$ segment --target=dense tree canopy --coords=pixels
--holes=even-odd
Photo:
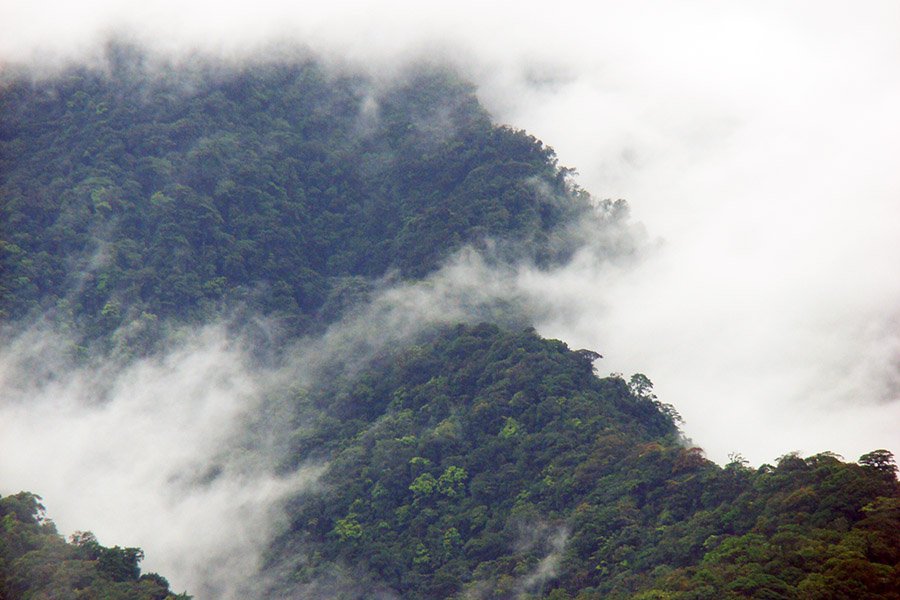
[[[199,324],[234,312],[278,322],[284,335],[315,334],[363,301],[381,278],[422,279],[467,243],[482,250],[488,261],[528,260],[541,267],[567,259],[584,241],[576,224],[588,220],[598,227],[622,213],[623,204],[595,203],[572,183],[549,147],[522,131],[493,124],[468,85],[443,69],[414,70],[386,85],[309,60],[227,67],[202,61],[192,68],[150,65],[139,51],[113,45],[104,69],[75,68],[42,80],[7,73],[0,84],[0,323],[8,327],[43,317],[101,355],[113,348],[137,355],[153,351],[166,326]],[[271,597],[283,597],[283,588],[301,596],[368,597],[381,590],[410,598],[818,598],[841,599],[898,598],[900,583],[900,495],[892,452],[877,449],[851,464],[832,454],[785,457],[753,470],[738,458],[721,468],[683,441],[675,408],[658,400],[647,375],[597,377],[593,367],[600,355],[537,336],[534,330],[482,324],[423,331],[411,344],[383,351],[349,375],[339,365],[289,399],[293,417],[284,471],[313,459],[327,465],[319,492],[292,499],[286,508],[290,527],[272,542],[264,562]],[[38,497],[25,492],[0,499],[0,598],[173,598],[164,578],[141,573],[139,548],[105,548],[87,532],[66,542],[43,516]]]
[[[139,565],[144,553],[138,548],[103,547],[90,532],[76,533],[68,543],[57,532],[52,522],[44,518],[44,509],[38,496],[24,492],[0,499],[0,598],[21,599],[148,600],[188,600],[186,595],[175,595],[170,592],[168,582],[157,573],[142,574]]]
[[[384,89],[361,77],[331,72],[312,61],[224,69],[211,63],[186,70],[144,66],[144,56],[126,47],[112,47],[107,71],[78,68],[44,81],[8,77],[0,89],[0,257],[0,317],[13,319],[50,310],[56,319],[81,326],[90,339],[118,332],[131,345],[147,344],[162,321],[208,318],[239,305],[250,311],[279,317],[290,333],[309,333],[364,295],[371,281],[390,272],[418,278],[434,270],[454,249],[490,239],[501,243],[499,252],[544,262],[565,256],[573,247],[564,237],[565,225],[590,212],[587,197],[566,180],[568,171],[557,167],[553,151],[522,131],[493,125],[467,85],[442,70],[414,71]]]
[[[295,578],[310,585],[324,578],[349,598],[367,594],[334,580],[334,572],[384,585],[406,598],[464,597],[645,598],[891,598],[900,587],[900,496],[890,452],[873,451],[852,465],[827,452],[805,459],[792,454],[754,471],[737,459],[723,469],[704,458],[701,449],[684,446],[670,408],[657,401],[647,376],[597,378],[590,365],[595,353],[574,352],[558,341],[542,340],[531,331],[516,333],[484,325],[451,329],[344,384],[331,384],[302,397],[332,419],[315,438],[298,431],[294,455],[305,456],[324,447],[333,458],[320,495],[300,498],[292,508],[293,529],[272,548],[273,569],[296,547],[312,558],[295,567]]]

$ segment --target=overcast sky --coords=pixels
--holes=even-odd
[[[196,48],[233,57],[271,50],[271,41],[300,43],[333,60],[388,77],[401,62],[424,58],[454,62],[478,85],[480,97],[498,121],[524,128],[555,148],[563,165],[578,168],[580,184],[598,198],[626,198],[655,248],[640,266],[621,273],[580,263],[550,277],[524,276],[520,284],[557,308],[538,328],[544,334],[604,353],[600,372],[647,373],[662,400],[674,404],[686,419],[686,433],[720,463],[734,450],[758,465],[793,450],[808,454],[831,449],[851,460],[878,446],[900,451],[900,45],[900,2],[593,2],[589,3],[365,2],[215,2],[7,1],[0,3],[0,56],[4,62],[42,63],[97,56],[105,35],[129,36],[168,52]]]

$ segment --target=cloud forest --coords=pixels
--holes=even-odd
[[[652,372],[609,373],[605,347],[578,348],[540,334],[538,324],[557,317],[566,279],[589,271],[598,278],[630,268],[654,252],[654,243],[625,200],[594,196],[535,134],[494,120],[467,75],[440,61],[415,61],[382,78],[306,51],[235,61],[203,55],[173,61],[138,45],[113,41],[95,64],[73,64],[46,72],[8,67],[0,78],[0,595],[12,599],[343,598],[875,599],[900,597],[900,488],[892,449],[874,447],[849,458],[823,448],[807,456],[788,448],[769,463],[752,464],[738,450],[717,464],[691,440],[677,406],[655,392]],[[734,410],[725,396],[710,411]]]

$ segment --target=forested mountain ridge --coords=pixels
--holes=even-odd
[[[896,598],[900,581],[900,496],[891,454],[876,450],[852,465],[827,452],[804,459],[788,453],[776,463],[751,470],[739,457],[722,469],[682,443],[672,407],[659,403],[646,376],[597,378],[592,369],[594,353],[570,350],[561,342],[541,339],[532,331],[512,332],[485,324],[446,330],[428,343],[414,346],[384,367],[374,368],[343,388],[328,386],[305,398],[339,421],[322,440],[300,435],[295,444],[298,456],[329,442],[334,452],[321,494],[301,497],[291,509],[292,527],[272,548],[269,566],[285,580],[302,582],[290,590],[302,597],[313,590],[330,597],[365,597],[380,585],[403,598],[742,598]]]
[[[388,281],[426,278],[457,250],[471,245],[490,261],[542,266],[564,262],[625,206],[596,202],[572,183],[551,149],[524,132],[493,124],[469,87],[446,69],[413,70],[388,85],[306,60],[226,67],[211,62],[188,68],[150,66],[140,51],[113,46],[104,70],[76,68],[46,80],[8,75],[0,84],[0,312],[4,336],[39,320],[69,335],[82,356],[115,352],[118,361],[163,351],[167,326],[191,327],[232,314],[277,323],[281,332],[267,339],[276,355],[340,322],[348,308],[365,306],[373,289]],[[900,583],[900,495],[892,453],[876,449],[853,464],[827,452],[806,458],[789,454],[753,470],[739,458],[720,468],[682,438],[675,409],[657,399],[647,376],[596,376],[597,354],[538,337],[533,328],[471,323],[427,328],[366,358],[334,355],[334,367],[290,393],[284,472],[312,459],[326,464],[318,490],[295,496],[286,504],[287,526],[268,546],[258,587],[260,597],[550,598],[899,598]],[[0,498],[0,598],[167,598],[168,586],[159,575],[139,576],[137,548],[104,548],[84,534],[68,545],[44,519],[36,497],[25,492]]]
[[[279,318],[291,334],[310,333],[336,317],[346,306],[365,296],[372,280],[394,271],[405,277],[423,277],[461,245],[500,242],[501,250],[542,263],[566,257],[575,247],[564,227],[591,212],[586,195],[569,183],[550,149],[524,132],[493,125],[468,86],[443,70],[417,71],[389,87],[379,88],[359,76],[334,74],[312,61],[221,70],[213,65],[184,70],[144,67],[142,54],[115,46],[106,73],[77,68],[51,80],[5,80],[0,98],[0,240],[0,260],[5,273],[0,290],[0,314],[11,320],[45,310],[82,327],[90,340],[130,326],[132,346],[151,338],[160,318],[205,320],[234,305]]]
[[[139,548],[103,547],[89,532],[77,532],[67,543],[57,532],[53,523],[44,517],[44,508],[40,503],[40,498],[25,491],[11,496],[0,498],[0,521],[2,528],[0,535],[0,598],[81,598],[88,600],[187,600],[188,596],[171,594],[167,580],[156,573],[142,574],[139,565],[144,556]]]

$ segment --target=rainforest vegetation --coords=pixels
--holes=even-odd
[[[540,263],[563,259],[577,247],[566,227],[591,211],[587,196],[568,181],[568,171],[557,166],[553,151],[525,132],[493,125],[469,87],[444,70],[413,72],[388,90],[376,90],[361,77],[335,75],[312,61],[221,73],[212,65],[139,77],[140,57],[121,47],[112,53],[109,74],[80,68],[47,82],[7,81],[0,99],[0,254],[4,275],[0,289],[0,315],[12,320],[37,312],[78,327],[87,340],[116,340],[128,330],[124,344],[134,348],[150,341],[162,320],[206,320],[239,303],[248,312],[277,317],[289,335],[314,332],[365,296],[373,281],[390,273],[405,278],[424,276],[463,244],[483,245],[490,239],[496,253],[529,257]]]
[[[153,64],[135,48],[113,46],[104,69],[77,67],[42,79],[8,72],[0,82],[0,317],[6,337],[38,321],[69,335],[75,360],[112,354],[124,360],[160,352],[167,332],[222,318],[238,324],[258,315],[277,325],[266,342],[288,352],[291,342],[320,334],[383,286],[424,279],[466,245],[479,251],[489,263],[527,262],[540,269],[563,263],[626,210],[623,202],[596,201],[574,183],[549,147],[523,131],[494,124],[469,85],[445,68],[415,68],[387,85],[307,59],[227,67],[203,60],[190,67]],[[369,597],[375,592],[407,598],[861,599],[900,598],[900,491],[893,454],[881,448],[850,461],[827,451],[806,458],[789,452],[773,463],[753,468],[737,454],[724,467],[712,463],[680,433],[678,411],[657,398],[645,374],[598,376],[599,354],[542,338],[520,318],[500,324],[474,322],[425,328],[406,343],[380,350],[355,369],[291,392],[290,438],[280,468],[287,472],[312,459],[327,464],[319,490],[289,499],[286,525],[264,553],[262,571],[267,597]],[[141,549],[102,546],[90,532],[60,537],[35,494],[6,492],[0,503],[0,598],[175,598],[163,576],[140,573]]]
[[[723,468],[705,459],[701,450],[683,445],[671,407],[659,402],[646,375],[597,377],[593,371],[594,353],[570,350],[561,342],[541,339],[532,331],[510,332],[485,324],[442,331],[426,344],[411,346],[387,365],[368,371],[349,386],[327,386],[303,401],[316,405],[332,421],[317,432],[321,439],[297,435],[295,456],[303,456],[323,447],[333,459],[325,478],[327,492],[298,500],[291,510],[292,528],[272,547],[271,562],[291,561],[287,548],[305,547],[317,560],[295,564],[296,577],[310,582],[361,571],[407,598],[479,597],[628,598],[897,598],[900,551],[900,501],[893,458],[886,450],[870,452],[853,465],[828,452],[805,458],[789,453],[773,464],[751,469],[738,455]]]
[[[39,497],[26,492],[0,498],[0,598],[77,598],[89,600],[186,600],[188,596],[172,594],[166,579],[155,573],[141,574],[140,564],[144,554],[139,548],[103,547],[91,532],[75,532],[67,542],[57,531],[53,523],[45,517],[45,511]]]

